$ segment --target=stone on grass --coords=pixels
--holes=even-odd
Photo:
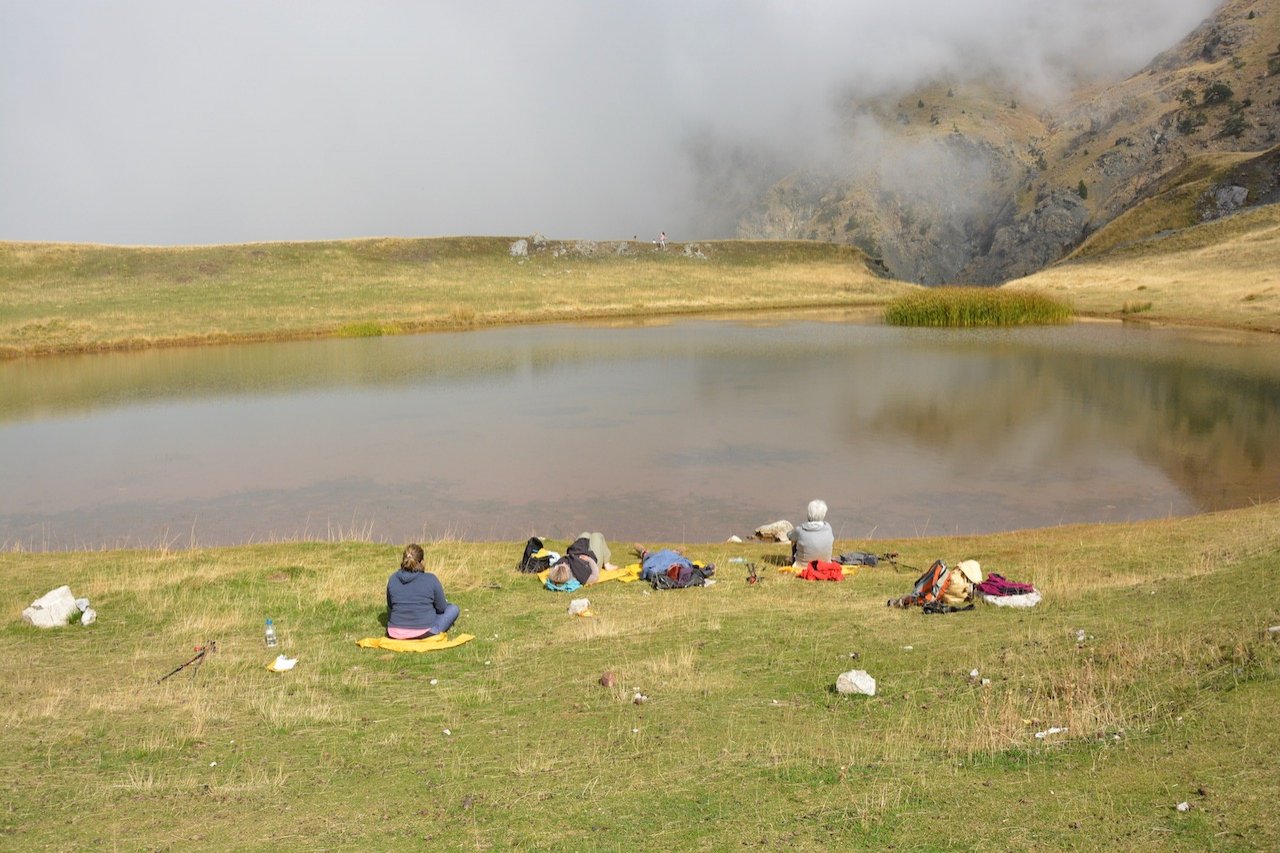
[[[874,696],[876,692],[876,680],[864,670],[853,670],[839,674],[835,683],[837,692],[844,695],[855,694]]]
[[[789,541],[787,535],[795,528],[789,521],[783,520],[779,520],[774,522],[763,525],[755,529],[754,534],[756,538],[766,541],[771,541],[784,542]]]
[[[68,586],[64,585],[49,592],[37,599],[21,613],[24,621],[36,627],[44,628],[65,626],[73,613],[78,610],[74,596]]]

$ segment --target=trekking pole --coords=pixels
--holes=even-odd
[[[891,564],[895,569],[902,568],[917,572],[924,571],[918,567],[898,561],[898,552],[887,552],[882,558]]]
[[[186,668],[195,664],[196,669],[192,672],[194,680],[194,673],[198,673],[199,667],[208,653],[218,650],[216,641],[207,641],[205,645],[195,647],[196,654],[190,659],[176,667],[175,669],[157,680],[157,684],[161,683],[165,680]]]

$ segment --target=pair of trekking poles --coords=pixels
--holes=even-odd
[[[161,683],[186,668],[194,666],[192,677],[194,681],[194,677],[198,674],[199,668],[209,653],[217,651],[217,641],[208,641],[203,645],[195,646],[195,655],[191,658],[157,680],[157,684]]]

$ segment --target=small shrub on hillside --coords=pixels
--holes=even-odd
[[[1194,91],[1190,88],[1185,88],[1178,94],[1178,100],[1188,107],[1194,107],[1197,102],[1197,97]]]
[[[1088,189],[1085,182],[1082,178],[1078,185],[1077,192],[1082,201],[1088,198]]]
[[[1203,93],[1203,103],[1207,105],[1214,105],[1227,102],[1233,98],[1234,93],[1230,86],[1221,82],[1215,82],[1206,87]]]
[[[890,325],[936,327],[976,327],[1060,324],[1070,322],[1074,312],[1068,303],[1042,293],[978,287],[938,287],[929,288],[897,298],[886,306],[883,319]]]
[[[1181,116],[1177,123],[1177,128],[1180,133],[1184,135],[1190,135],[1194,133],[1207,122],[1207,118],[1203,112],[1198,111]]]
[[[1242,115],[1237,114],[1230,117],[1224,123],[1219,135],[1223,137],[1239,138],[1245,130],[1250,126]]]

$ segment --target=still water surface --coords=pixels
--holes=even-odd
[[[867,324],[793,321],[767,326],[704,319],[649,327],[542,326],[408,337],[216,347],[0,362],[0,546],[36,549],[167,544],[175,547],[352,535],[398,543],[446,535],[469,539],[521,539],[533,532],[562,538],[591,527],[618,541],[717,541],[781,517],[799,522],[810,498],[824,497],[840,538],[893,537],[1182,515],[1280,497],[1280,347],[1271,339],[1086,323],[1062,328],[985,331],[905,330]]]

